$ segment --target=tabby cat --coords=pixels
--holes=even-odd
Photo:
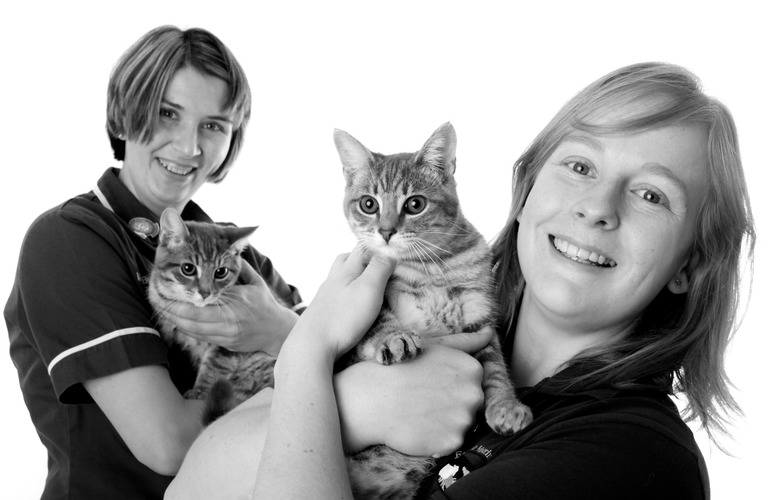
[[[236,283],[241,267],[240,253],[247,246],[247,238],[255,231],[255,227],[238,227],[182,220],[176,209],[168,208],[161,214],[159,239],[153,269],[149,278],[148,297],[156,311],[167,305],[190,303],[199,307],[228,305],[233,308],[243,307],[225,292]],[[263,388],[274,385],[273,372],[275,358],[263,352],[241,353],[231,351],[176,332],[173,317],[158,314],[158,321],[163,339],[169,344],[178,344],[189,353],[198,369],[195,385],[184,395],[188,399],[207,399],[203,420],[206,425]]]
[[[346,181],[344,212],[364,251],[385,255],[397,261],[394,273],[386,288],[384,306],[376,321],[364,338],[342,361],[345,365],[372,358],[383,364],[397,363],[418,356],[425,338],[457,333],[494,330],[497,311],[491,269],[491,254],[487,243],[461,213],[454,180],[456,136],[453,126],[448,122],[437,129],[418,152],[387,155],[373,153],[346,132],[335,130],[334,137]],[[383,445],[377,445],[348,456],[347,464],[356,499],[411,499],[434,464],[433,458],[403,455]],[[509,434],[526,426],[533,419],[530,410],[517,399],[508,375],[498,339],[494,333],[491,344],[476,354],[484,369],[485,418],[496,433]]]

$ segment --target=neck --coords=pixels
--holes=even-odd
[[[186,203],[179,204],[174,206],[154,203],[142,196],[139,190],[137,190],[133,180],[130,175],[125,175],[125,170],[124,168],[120,170],[119,179],[137,199],[159,219],[164,210],[170,207],[174,208],[177,212],[181,213],[185,207]]]
[[[556,318],[524,294],[520,306],[515,333],[511,361],[512,377],[517,387],[532,387],[542,380],[555,374],[569,361],[582,352],[590,348],[606,345],[623,337],[629,332],[631,325],[621,327],[601,329],[581,326],[569,319]]]

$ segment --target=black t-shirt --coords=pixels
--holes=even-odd
[[[556,390],[546,380],[535,387],[521,391],[522,401],[531,407],[535,418],[529,426],[513,436],[503,437],[494,434],[484,425],[469,436],[461,452],[438,463],[434,476],[424,483],[419,498],[460,500],[501,499],[517,500],[578,499],[671,499],[680,500],[709,498],[709,484],[705,463],[691,431],[681,418],[676,407],[667,394],[653,390],[594,390],[566,395]]]
[[[18,371],[23,396],[39,436],[48,451],[48,472],[43,499],[160,499],[172,478],[157,474],[137,460],[84,388],[82,382],[139,366],[166,365],[174,383],[182,394],[194,384],[195,371],[187,355],[179,349],[168,349],[155,328],[152,310],[146,298],[146,287],[156,248],[156,238],[131,230],[131,220],[157,221],[157,217],[141,204],[118,179],[119,169],[108,169],[91,192],[72,199],[40,216],[31,226],[23,242],[15,282],[4,312],[9,333],[11,357]],[[243,256],[286,303],[300,308],[301,300],[298,291],[285,283],[267,258],[250,247]],[[191,201],[182,214],[183,219],[210,222],[210,218]]]

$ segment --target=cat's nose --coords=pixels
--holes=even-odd
[[[382,236],[384,240],[384,241],[388,243],[392,236],[393,235],[397,232],[396,229],[384,229],[383,228],[379,229],[379,231]]]

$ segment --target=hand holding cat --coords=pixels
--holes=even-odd
[[[226,303],[215,307],[197,307],[191,304],[174,304],[171,311],[176,317],[176,331],[199,340],[215,344],[232,351],[246,352],[263,351],[276,356],[279,352],[283,342],[298,319],[298,315],[277,302],[263,279],[244,259],[239,278],[244,284],[235,285],[225,293],[229,299]]]
[[[445,456],[459,448],[467,431],[474,425],[477,411],[483,406],[482,367],[474,357],[460,350],[429,342],[421,356],[407,362],[387,366],[371,361],[354,364],[337,375],[334,380],[342,424],[345,447],[349,450],[360,450],[370,445],[383,443],[400,452],[416,456]]]
[[[382,306],[385,286],[394,269],[394,262],[377,256],[366,263],[367,258],[359,250],[351,253],[339,255],[334,263],[325,282],[321,285],[315,297],[300,319],[295,330],[306,331],[316,340],[324,342],[323,348],[328,348],[334,356],[338,357],[355,345],[366,332],[376,318]]]

